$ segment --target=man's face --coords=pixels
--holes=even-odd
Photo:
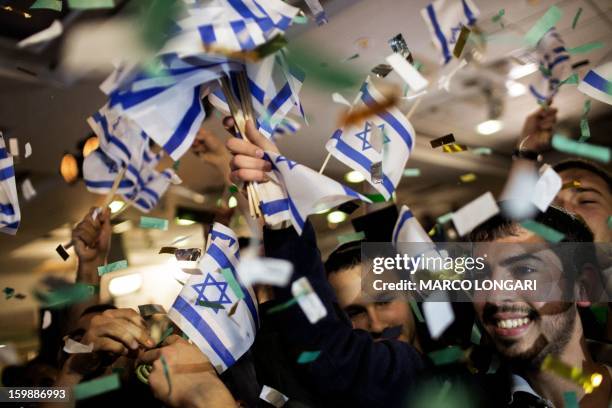
[[[362,265],[358,265],[333,273],[329,275],[329,281],[335,292],[340,306],[350,318],[355,329],[362,329],[371,333],[373,337],[379,338],[384,330],[401,326],[401,333],[398,339],[407,342],[412,343],[415,337],[415,323],[408,303],[403,299],[393,298],[391,294],[377,292],[374,299],[365,299],[361,289],[361,277]]]
[[[577,214],[582,217],[593,233],[595,242],[612,242],[612,236],[611,231],[607,225],[608,216],[612,215],[612,195],[609,190],[606,182],[598,176],[586,170],[580,169],[568,169],[559,173],[564,184],[576,181],[580,182],[580,187],[566,188],[560,191],[554,201],[555,204]]]
[[[500,354],[513,362],[539,366],[543,358],[550,353],[558,354],[567,344],[573,332],[577,311],[574,303],[556,301],[552,299],[561,299],[562,291],[569,289],[556,284],[550,287],[545,299],[540,296],[534,297],[534,292],[506,291],[486,291],[475,292],[474,305],[477,316]],[[549,249],[543,240],[527,230],[520,228],[516,235],[502,238],[489,243],[478,244],[476,250],[478,257],[487,254],[484,279],[500,280],[537,279],[539,288],[541,281],[561,282],[563,267],[561,261],[555,253]],[[552,301],[541,301],[549,298]]]

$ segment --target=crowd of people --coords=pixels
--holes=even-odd
[[[98,295],[64,309],[52,310],[53,326],[41,331],[41,349],[37,357],[25,365],[6,367],[1,375],[4,386],[45,386],[70,387],[112,373],[120,373],[121,388],[76,402],[83,406],[128,405],[186,407],[231,407],[235,406],[338,407],[571,407],[573,397],[580,407],[608,407],[612,397],[611,318],[602,323],[594,318],[588,296],[574,296],[571,301],[533,299],[521,293],[490,291],[474,297],[473,302],[451,303],[455,319],[441,337],[433,338],[422,318],[423,304],[403,296],[368,297],[361,291],[361,280],[369,259],[362,259],[363,242],[389,242],[401,203],[368,204],[367,214],[352,219],[353,225],[365,238],[340,245],[324,260],[320,255],[313,226],[308,222],[300,235],[287,221],[276,225],[262,225],[263,247],[260,251],[267,257],[288,260],[293,266],[290,283],[306,276],[327,311],[325,317],[312,325],[299,307],[287,307],[275,313],[267,312],[294,299],[290,286],[257,286],[256,290],[260,320],[254,344],[234,365],[220,375],[204,353],[176,328],[160,345],[154,340],[145,318],[136,311],[99,303]],[[612,212],[612,180],[605,170],[590,162],[571,158],[553,166],[565,185],[548,209],[535,215],[534,220],[564,234],[564,242],[609,244],[612,234],[607,221]],[[247,140],[230,137],[225,145],[203,128],[191,150],[222,171],[225,179],[239,185],[250,182],[267,183],[272,166],[265,152],[280,153],[277,147],[247,122]],[[111,232],[110,211],[106,209],[93,218],[93,208],[72,231],[78,258],[77,282],[99,285],[97,267],[104,264],[109,252]],[[612,291],[612,274],[605,264],[594,266],[582,257],[566,258],[553,252],[552,259],[560,265],[555,279],[563,283],[560,290],[580,294],[596,286],[608,293],[599,298],[610,316],[608,298]],[[527,118],[513,157],[512,170],[537,167],[539,154],[548,149],[556,119],[556,108],[542,108]],[[499,243],[548,245],[547,241],[502,212],[476,227],[465,240],[485,245]],[[491,279],[510,270],[509,263],[518,263],[516,253],[490,250],[486,270]],[[577,376],[565,376],[558,370],[541,369],[546,359],[551,357],[584,375],[599,374],[598,381],[589,391]],[[67,339],[93,347],[90,353],[67,353],[62,349]],[[435,356],[446,350],[462,350],[459,356],[442,364]],[[150,366],[147,384],[137,379],[137,367],[143,364]],[[318,357],[305,363],[296,362],[303,351],[318,352]],[[231,129],[233,120],[227,117],[223,125]],[[261,399],[262,387],[273,392]],[[474,329],[482,335],[476,342],[472,336]]]

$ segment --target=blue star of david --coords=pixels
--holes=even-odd
[[[371,133],[372,127],[370,123],[366,121],[365,126],[362,132],[355,133],[355,135],[358,139],[362,141],[362,146],[360,150],[365,151],[373,147],[368,140],[368,134]],[[384,124],[381,124],[376,127],[380,128],[383,133],[383,144],[388,143],[390,140],[384,132]]]
[[[211,240],[213,240],[213,241],[217,239],[224,241],[229,241],[229,246],[233,246],[235,242],[234,238],[221,232],[212,229],[210,233],[211,235]]]
[[[278,156],[275,162],[277,164],[283,162],[287,162],[288,165],[290,170],[294,168],[297,164],[295,161],[292,161],[283,156]]]
[[[223,304],[232,304],[232,302],[226,293],[228,285],[228,282],[220,282],[215,280],[213,276],[209,273],[206,277],[203,283],[197,284],[192,286],[198,295],[195,303],[197,304],[201,301]],[[219,297],[217,300],[209,299],[204,293],[207,287],[212,286],[217,288],[219,292]],[[219,309],[217,308],[212,308],[217,315]]]
[[[455,27],[451,27],[451,37],[449,41],[449,44],[453,44],[456,43],[458,34],[461,32],[462,24],[459,24],[459,25]]]

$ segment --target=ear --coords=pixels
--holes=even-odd
[[[583,266],[577,279],[574,288],[574,295],[578,306],[583,307],[589,307],[593,301],[598,300],[601,296],[603,288],[602,285],[597,268],[592,264],[588,263]]]

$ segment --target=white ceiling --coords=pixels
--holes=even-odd
[[[569,48],[593,41],[603,41],[604,47],[584,55],[594,65],[612,58],[612,2],[603,0],[527,1],[475,0],[481,12],[479,26],[485,33],[500,36],[487,45],[485,57],[479,64],[472,63],[457,74],[449,92],[433,90],[424,97],[412,120],[417,133],[417,145],[407,166],[421,168],[421,178],[405,178],[398,190],[398,201],[409,203],[420,214],[427,213],[436,216],[489,189],[498,191],[509,163],[509,154],[526,115],[538,107],[529,94],[514,98],[503,95],[505,108],[501,117],[505,127],[501,132],[488,136],[480,136],[473,130],[476,124],[486,119],[487,105],[478,86],[465,85],[489,83],[501,88],[505,81],[505,60],[522,49],[520,38],[553,3],[565,12],[558,28]],[[0,235],[0,286],[11,286],[27,293],[34,279],[49,271],[64,273],[74,271],[74,264],[60,262],[52,248],[67,238],[69,225],[77,221],[100,197],[87,192],[82,185],[66,186],[57,173],[58,163],[65,150],[74,150],[75,144],[89,132],[85,119],[105,102],[98,88],[100,77],[84,80],[66,87],[0,75],[0,126],[9,137],[17,137],[22,145],[29,141],[33,148],[33,155],[16,163],[17,172],[28,172],[39,195],[28,203],[21,197],[22,224],[16,237]],[[324,3],[330,17],[328,25],[318,27],[312,23],[291,29],[290,39],[309,48],[330,64],[339,64],[364,76],[390,53],[387,40],[401,32],[415,57],[424,64],[423,73],[434,84],[439,74],[438,57],[419,12],[428,0],[336,0]],[[306,78],[301,99],[311,124],[279,142],[281,150],[289,157],[313,168],[319,168],[326,154],[324,145],[336,126],[342,107],[332,102],[331,94],[338,91],[351,101],[357,90],[321,88]],[[127,233],[123,244],[133,267],[158,262],[157,249],[185,232],[185,227],[173,226],[168,232],[157,234],[133,230]],[[205,207],[214,208],[215,194],[221,188],[220,177],[211,167],[192,156],[181,159],[180,173],[186,187],[208,195]],[[575,132],[581,114],[584,97],[571,86],[565,86],[555,101],[562,125]],[[470,153],[449,155],[430,148],[429,140],[452,132],[460,143],[494,148],[494,155],[481,158]],[[0,299],[0,316],[20,310],[27,311],[35,305],[29,300],[22,301]],[[327,251],[336,244],[322,216],[315,216],[323,250]],[[182,199],[170,192],[154,215],[172,219],[175,202]],[[608,130],[612,111],[608,106],[594,100],[589,118],[593,122],[606,116]],[[348,169],[333,158],[325,173],[339,179]],[[458,175],[473,171],[479,177],[476,183],[464,185],[458,183]],[[504,30],[490,20],[501,8],[505,9]],[[0,53],[0,73],[9,71],[11,59]],[[602,132],[592,137],[597,143],[610,145],[609,135]],[[210,129],[225,137],[216,117],[209,121]],[[579,7],[584,8],[576,29],[571,28],[572,18]],[[364,49],[356,47],[356,39],[368,38],[368,47]],[[139,213],[130,209],[125,216],[137,220]],[[534,74],[520,80],[528,85],[539,74]],[[400,83],[399,78],[392,72],[386,81]],[[345,63],[341,61],[358,52],[360,57]],[[201,228],[192,227],[194,235],[201,234]],[[333,232],[350,230],[347,224]],[[409,103],[401,107],[407,111],[411,107]]]

